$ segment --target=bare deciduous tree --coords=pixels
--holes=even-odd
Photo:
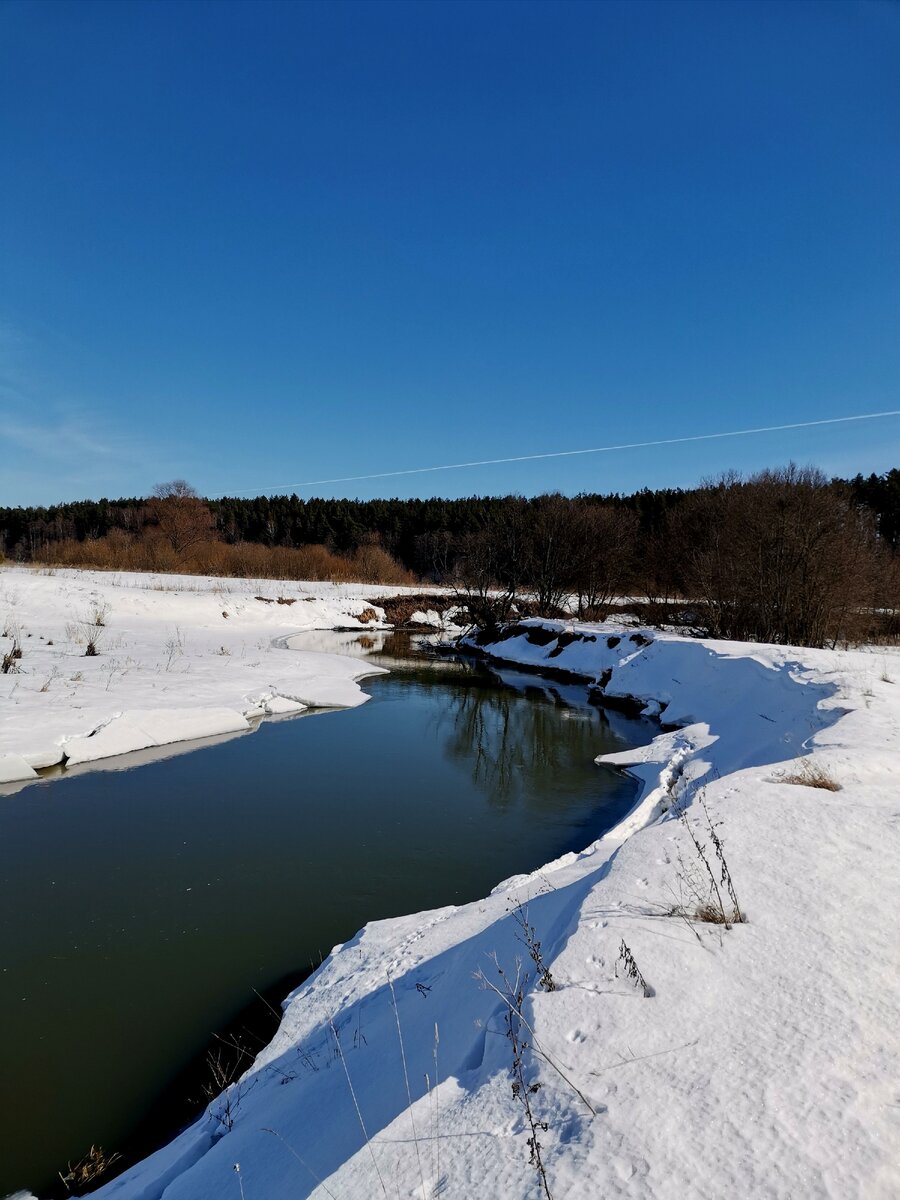
[[[572,583],[578,600],[578,616],[602,620],[607,614],[610,603],[615,596],[623,594],[630,582],[637,545],[638,522],[635,514],[621,507],[581,503],[574,515],[573,529],[574,533]]]
[[[705,604],[712,634],[722,637],[819,646],[847,636],[854,614],[871,605],[875,584],[876,558],[872,518],[854,505],[847,490],[829,482],[819,471],[792,465],[782,469],[761,472],[746,481],[732,475],[702,489],[686,507],[684,517],[694,531],[683,542],[690,545],[690,585]]]
[[[528,532],[524,568],[528,583],[534,592],[539,612],[543,615],[554,615],[561,607],[565,598],[572,592],[578,550],[577,512],[572,501],[557,493],[538,497],[530,503],[528,510]]]
[[[527,524],[524,500],[516,499],[491,513],[477,532],[465,536],[460,542],[457,566],[457,591],[459,602],[467,608],[473,622],[481,628],[491,630],[508,620],[526,576],[527,552]]]
[[[157,485],[148,504],[148,514],[157,527],[160,534],[180,559],[192,548],[212,538],[215,532],[215,520],[208,506],[185,480],[179,479]]]

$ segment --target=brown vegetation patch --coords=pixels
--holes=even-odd
[[[822,765],[813,763],[807,759],[801,765],[799,769],[783,777],[781,781],[785,783],[817,788],[834,792],[841,790],[842,786]]]
[[[698,906],[694,913],[694,918],[699,921],[706,923],[725,925],[729,925],[733,923],[733,918],[728,918],[722,908],[716,906],[715,904],[709,903]]]
[[[379,617],[375,609],[371,607],[367,607],[358,614],[356,618],[361,624],[366,624],[378,621]]]
[[[380,597],[376,601],[384,610],[386,620],[394,626],[410,626],[423,627],[420,622],[414,623],[411,619],[414,613],[431,610],[443,615],[448,609],[459,607],[458,599],[451,595],[414,594],[416,595],[407,595]]]
[[[299,547],[270,546],[246,542],[228,543],[210,539],[176,549],[152,526],[139,536],[115,530],[105,537],[83,540],[69,539],[53,544],[53,561],[56,565],[105,570],[152,571],[240,578],[325,582],[411,585],[417,578],[380,546],[364,545],[346,554],[339,554],[322,545],[311,544]],[[291,604],[294,599],[257,597],[264,602]]]

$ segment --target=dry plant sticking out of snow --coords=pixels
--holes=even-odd
[[[80,1190],[85,1186],[93,1183],[122,1156],[117,1153],[107,1154],[100,1146],[92,1145],[86,1155],[74,1164],[68,1162],[66,1173],[57,1172],[67,1191],[71,1192],[73,1188]]]
[[[105,632],[106,622],[110,609],[109,604],[96,602],[89,612],[77,618],[66,626],[66,634],[69,639],[76,644],[84,647],[84,657],[93,657],[98,655],[98,649]]]
[[[725,857],[724,846],[718,831],[722,823],[711,818],[702,791],[697,798],[705,820],[698,828],[689,817],[687,808],[683,801],[676,801],[671,808],[686,832],[694,852],[694,858],[688,862],[679,852],[679,883],[682,895],[673,911],[675,915],[730,928],[734,924],[744,923],[745,919],[739,904],[730,870]]]
[[[17,639],[13,637],[10,648],[4,652],[0,665],[0,673],[4,674],[17,674],[19,671],[19,662],[23,656],[23,652]]]
[[[554,1070],[570,1091],[580,1099],[593,1118],[597,1111],[583,1093],[538,1040],[533,1026],[525,1015],[525,1006],[529,993],[530,974],[523,970],[522,958],[516,957],[514,974],[506,971],[495,952],[490,957],[493,967],[491,974],[499,977],[499,985],[480,968],[473,976],[482,988],[495,994],[503,1003],[504,1036],[509,1043],[511,1055],[511,1095],[522,1107],[529,1132],[527,1143],[530,1164],[536,1171],[541,1191],[547,1200],[552,1200],[540,1134],[549,1131],[549,1122],[537,1114],[535,1098],[543,1085],[528,1072],[526,1053],[530,1050]],[[529,918],[527,904],[520,902],[511,907],[511,916],[520,929],[517,938],[526,948],[535,968],[535,978],[538,988],[547,993],[556,992],[557,984],[548,965],[544,960],[542,944]]]
[[[654,995],[654,991],[646,981],[635,960],[632,951],[625,941],[621,938],[619,955],[616,965],[616,976],[619,972],[619,963],[622,963],[622,974],[639,988],[645,998],[650,998]]]
[[[781,782],[822,789],[833,792],[841,790],[841,785],[827,769],[822,764],[814,763],[809,759],[805,759],[795,771],[781,777]]]

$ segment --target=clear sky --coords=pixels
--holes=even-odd
[[[900,409],[900,4],[890,2],[612,3],[266,3],[1,0],[0,14],[0,504],[147,493],[156,482],[182,476],[207,495],[280,491],[368,496],[633,489],[694,483],[703,475],[799,460],[841,475],[900,467],[900,417],[748,437],[307,488],[310,480]]]

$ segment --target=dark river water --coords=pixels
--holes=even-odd
[[[201,1097],[195,1080],[181,1074],[239,1014],[260,992],[275,998],[368,920],[479,898],[504,879],[586,845],[623,817],[633,802],[636,787],[625,775],[593,764],[596,754],[650,741],[654,726],[590,706],[583,687],[544,684],[533,676],[495,674],[485,667],[416,656],[403,637],[316,635],[313,644],[367,655],[393,672],[364,682],[371,700],[360,708],[263,723],[255,733],[137,767],[123,759],[86,773],[61,775],[0,799],[0,1055],[0,1195],[27,1186],[45,1195],[60,1168],[84,1155],[92,1143],[135,1151],[135,1130],[144,1133],[143,1151],[190,1117],[189,1101]]]

